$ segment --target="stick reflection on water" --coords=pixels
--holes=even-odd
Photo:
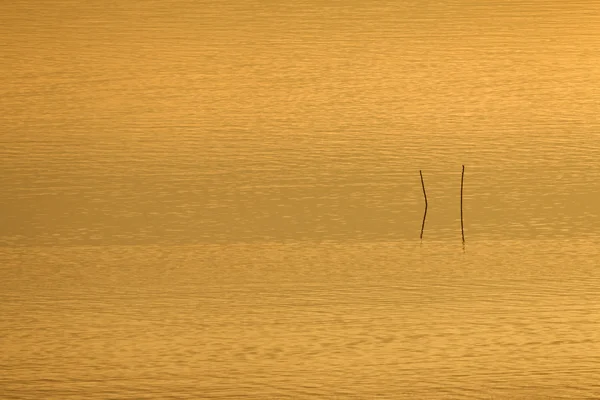
[[[425,206],[422,224],[420,236],[421,241],[422,240],[425,222],[427,212],[427,208],[428,206],[426,193],[423,179],[422,172],[420,169],[420,174],[422,186],[425,202]]]
[[[460,200],[461,212],[461,231],[463,246],[465,242],[464,232],[463,215],[463,192],[464,172],[464,165],[462,165],[461,184]]]

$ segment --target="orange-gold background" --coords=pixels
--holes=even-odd
[[[594,1],[266,1],[83,1],[3,2],[0,6],[0,285],[3,340],[0,345],[0,364],[6,372],[0,382],[8,398],[135,398],[164,398],[166,392],[188,398],[372,398],[471,398],[600,397],[598,303],[600,218],[600,6]],[[460,236],[460,172],[465,164],[464,206],[466,245],[463,253]],[[424,205],[418,171],[422,169],[429,203],[423,242],[418,242]]]

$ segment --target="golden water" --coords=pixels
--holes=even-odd
[[[600,13],[594,1],[442,2],[312,2],[128,2],[116,4],[64,1],[1,4],[0,114],[0,397],[25,399],[188,398],[465,398],[600,398],[600,294],[600,163]],[[419,170],[423,171],[429,205],[423,241],[419,242],[423,205]],[[460,174],[465,164],[464,214],[466,245],[462,247],[460,227]]]

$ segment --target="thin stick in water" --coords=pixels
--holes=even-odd
[[[423,218],[421,231],[420,235],[420,239],[422,240],[425,223],[428,205],[426,193],[424,183],[423,176],[421,170],[420,171],[420,175],[422,186],[425,202],[425,206]]]
[[[463,215],[463,192],[464,172],[465,168],[463,164],[462,166],[461,185],[460,199],[461,213],[461,229],[462,239],[463,245],[465,242],[464,232]]]

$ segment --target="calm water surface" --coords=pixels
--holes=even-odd
[[[600,241],[523,241],[478,242],[463,253],[460,244],[379,242],[357,243],[309,243],[305,242],[182,246],[125,246],[27,247],[2,251],[1,305],[2,319],[1,385],[5,398],[376,398],[534,398],[599,398],[600,326],[600,273],[597,267]]]
[[[594,1],[531,1],[477,4],[465,1],[295,2],[122,2],[114,5],[57,0],[40,4],[27,1],[1,4],[0,145],[0,393],[1,399],[284,398],[418,398],[495,399],[600,398],[600,163],[600,14]],[[464,205],[466,246],[460,240],[460,165],[466,164]],[[423,170],[430,205],[422,243],[419,239],[423,209],[419,170]]]

